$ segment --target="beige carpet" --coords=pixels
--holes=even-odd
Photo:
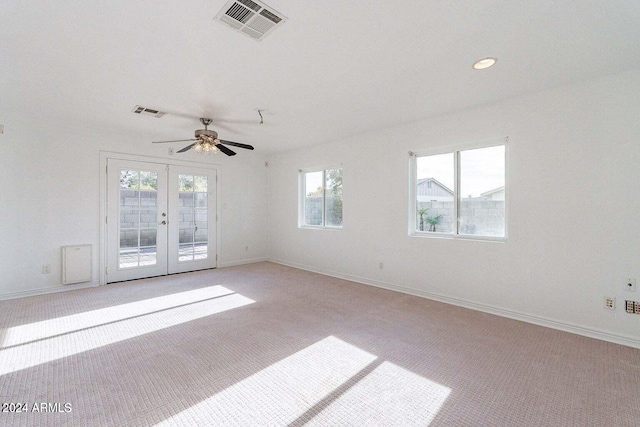
[[[268,263],[249,265],[110,285],[102,287],[0,302],[0,402],[19,403],[24,412],[0,412],[1,426],[133,426],[172,425],[187,426],[334,425],[531,426],[640,426],[640,350],[603,342],[474,311]],[[4,410],[16,410],[16,406],[5,405]]]

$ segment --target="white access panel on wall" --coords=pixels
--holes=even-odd
[[[92,245],[75,245],[71,246],[62,246],[62,284],[68,284],[92,281]]]

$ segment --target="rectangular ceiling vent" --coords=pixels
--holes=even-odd
[[[214,18],[214,20],[224,23],[236,30],[257,40],[262,40],[277,27],[285,22],[287,18],[272,8],[257,0],[230,0],[224,6],[218,14]]]
[[[162,117],[165,113],[166,112],[161,112],[157,110],[147,108],[137,105],[136,105],[132,111],[133,112],[137,114],[146,115],[150,115],[155,117],[158,118]]]

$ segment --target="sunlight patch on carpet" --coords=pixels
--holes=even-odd
[[[9,347],[59,335],[151,313],[183,305],[231,294],[235,292],[219,285],[172,294],[90,311],[41,321],[13,327],[7,329],[0,348]]]
[[[104,325],[98,326],[0,350],[0,375],[39,365],[122,341],[198,319],[251,304],[255,301],[236,293],[232,293],[208,300],[198,302]]]
[[[390,425],[394,426],[429,425],[437,414],[450,394],[451,389],[387,361],[378,361],[378,357],[333,336],[330,336],[270,366],[181,412],[167,418],[155,426],[228,425],[232,426],[257,425]]]
[[[392,363],[385,361],[329,405],[305,425],[325,426],[330,425],[374,425],[397,426],[424,426],[429,425],[440,409],[451,392],[450,388],[446,387],[400,367]]]
[[[332,336],[330,336],[277,362],[205,400],[161,422],[158,426],[223,425],[286,425],[302,415],[310,408],[374,361],[377,357],[371,354]]]

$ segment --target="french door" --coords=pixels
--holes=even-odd
[[[216,170],[115,159],[107,159],[107,283],[216,267]]]

